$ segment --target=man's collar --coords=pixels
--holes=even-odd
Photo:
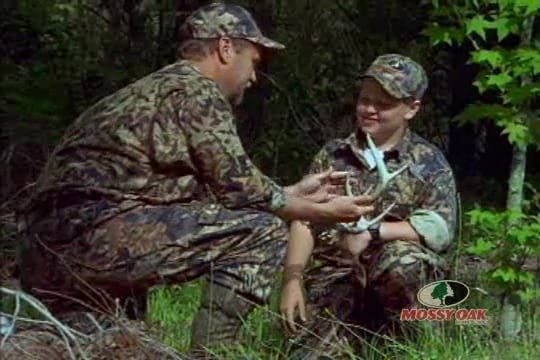
[[[201,70],[193,61],[185,59],[180,59],[174,64],[180,66],[183,68],[187,68],[186,67],[192,71],[193,72],[200,76],[210,80],[215,81],[204,74]]]
[[[193,61],[185,59],[179,59],[174,63],[170,65],[173,71],[178,71],[184,73],[188,72],[189,74],[193,74],[198,77],[200,77],[214,84],[220,92],[230,105],[232,107],[234,106],[229,99],[221,85],[215,80],[211,78],[204,74],[201,70]]]

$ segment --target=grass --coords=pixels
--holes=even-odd
[[[191,337],[191,322],[197,310],[200,300],[202,285],[202,280],[181,286],[161,287],[155,289],[151,295],[149,318],[150,322],[159,329],[165,344],[184,352],[188,350]],[[213,349],[220,358],[227,359],[235,358],[250,359],[278,359],[285,355],[282,348],[288,341],[282,336],[280,322],[276,312],[270,309],[277,308],[278,293],[274,291],[270,306],[258,307],[245,319],[242,334],[245,340],[243,344],[234,348]]]
[[[449,359],[455,360],[464,359],[508,360],[521,359],[536,359],[540,351],[540,335],[537,327],[539,315],[536,310],[536,306],[530,305],[523,310],[524,320],[522,332],[518,341],[509,343],[500,340],[495,320],[486,325],[458,325],[452,322],[446,323],[420,323],[417,337],[413,339],[403,339],[397,340],[375,336],[365,341],[354,359],[409,359],[428,360]],[[270,306],[257,308],[246,320],[243,329],[243,344],[232,348],[212,349],[218,359],[266,359],[270,360],[287,359],[290,349],[289,341],[284,337],[277,313],[277,304],[278,292],[275,290]],[[201,284],[197,282],[182,286],[156,288],[151,297],[150,321],[161,329],[165,343],[183,352],[188,349],[190,338],[190,324],[199,302]],[[474,291],[472,295],[463,306],[469,308],[479,307],[488,309],[488,315],[491,320],[496,319],[498,308],[496,300]]]
[[[152,294],[150,302],[151,306],[150,315],[150,321],[161,330],[162,338],[165,344],[173,347],[181,351],[186,351],[189,346],[191,321],[199,305],[199,300],[201,293],[201,288],[200,284],[196,282],[192,282],[181,287],[179,286],[163,287],[155,289]]]

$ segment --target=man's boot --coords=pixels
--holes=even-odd
[[[201,355],[206,353],[205,349],[220,345],[231,345],[239,342],[240,330],[242,321],[253,307],[252,303],[240,296],[230,289],[215,283],[209,283],[202,295],[202,299],[200,308],[193,321],[192,328],[191,349],[190,354],[194,355]]]

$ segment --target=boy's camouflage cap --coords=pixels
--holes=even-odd
[[[206,39],[218,38],[224,36],[235,38],[242,38],[267,48],[276,49],[285,49],[284,45],[268,38],[264,36],[250,13],[245,9],[237,5],[218,3],[212,3],[198,9],[189,16],[181,27],[180,33],[181,37],[187,38]]]
[[[373,78],[392,96],[399,99],[410,98],[421,99],[425,92],[428,86],[428,78],[422,66],[408,57],[398,54],[386,54],[378,57],[369,67],[365,73],[361,75],[361,78],[369,77]]]

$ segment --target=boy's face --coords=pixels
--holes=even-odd
[[[385,91],[383,87],[375,80],[371,78],[366,78],[362,83],[361,90],[358,99],[356,109],[356,124],[358,128],[376,138],[381,137],[385,138],[389,137],[398,131],[405,129],[408,125],[408,121],[413,118],[419,109],[420,105],[420,100],[402,99],[398,99],[393,97]]]

